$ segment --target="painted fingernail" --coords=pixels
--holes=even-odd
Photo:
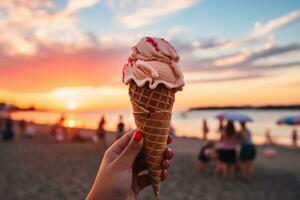
[[[136,131],[134,136],[134,140],[138,142],[139,141],[142,139],[142,133],[140,131]]]
[[[163,182],[168,176],[168,171],[166,170],[162,170],[161,179]]]
[[[167,140],[167,144],[170,144],[172,141],[173,140],[171,136],[169,136]]]
[[[170,165],[170,164],[169,160],[163,160],[162,163],[162,168],[164,169],[168,169]]]

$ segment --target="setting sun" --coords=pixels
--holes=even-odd
[[[77,107],[77,103],[74,101],[68,101],[67,106],[68,109],[71,110],[75,110]]]

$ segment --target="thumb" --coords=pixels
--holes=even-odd
[[[129,143],[119,156],[115,161],[117,165],[127,168],[133,167],[132,166],[133,164],[138,154],[139,154],[143,147],[143,141],[142,134],[140,131],[136,131],[134,135],[131,139]]]

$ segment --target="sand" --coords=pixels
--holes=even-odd
[[[44,199],[69,200],[84,199],[88,192],[94,179],[104,151],[98,149],[92,144],[88,142],[84,143],[57,143],[51,139],[49,135],[44,132],[49,131],[43,127],[39,127],[37,136],[33,139],[22,139],[19,143],[9,142],[0,142],[0,199],[6,200],[31,199]],[[253,183],[244,183],[238,175],[232,180],[226,180],[220,176],[215,174],[210,170],[204,173],[198,173],[195,167],[195,162],[199,149],[202,144],[199,140],[186,138],[176,138],[171,146],[175,153],[175,157],[171,165],[169,177],[162,185],[159,199],[164,200],[194,200],[198,199],[208,200],[219,199],[217,200],[251,199],[255,200],[262,199],[266,200],[271,199],[286,199],[293,200],[300,199],[300,150],[287,147],[275,147],[278,154],[273,158],[267,158],[262,155],[263,147],[258,147],[258,155],[255,165],[255,177]],[[151,188],[149,187],[140,194],[138,199],[145,200],[155,199]],[[109,137],[109,142],[112,142],[114,136],[112,133]]]

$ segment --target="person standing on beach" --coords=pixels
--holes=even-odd
[[[223,122],[224,121],[221,117],[219,120],[219,124],[218,131],[220,135],[220,140],[224,131],[224,127]]]
[[[216,145],[216,153],[217,157],[214,161],[214,165],[215,171],[216,173],[220,173],[221,172],[221,168],[222,164],[219,158],[219,145]],[[224,120],[223,118],[219,118],[219,126],[217,132],[218,130],[219,136],[219,143],[222,140],[225,129],[224,124]]]
[[[0,138],[2,135],[3,128],[4,124],[3,126],[4,123],[1,115],[0,116]]]
[[[27,125],[25,120],[23,118],[21,121],[20,119],[18,126],[19,124],[19,127],[18,140],[22,138],[24,136],[26,132],[26,127],[27,129],[26,125]]]
[[[119,121],[117,125],[116,137],[116,141],[117,140],[124,135],[125,131],[125,126],[123,121],[123,117],[121,114],[119,117]]]
[[[234,125],[232,121],[228,121],[221,139],[217,146],[218,151],[219,167],[219,171],[225,176],[223,177],[228,177],[232,178],[233,177],[236,161],[236,149],[238,144],[238,140],[236,132]]]
[[[292,146],[297,147],[298,143],[297,145],[298,141],[298,134],[296,129],[295,128],[292,132]]]
[[[203,140],[206,140],[207,138],[207,136],[209,132],[208,123],[207,125],[207,120],[205,119],[203,119],[202,131],[203,133]]]
[[[241,138],[241,144],[240,159],[241,173],[244,180],[248,181],[248,182],[252,180],[253,176],[253,162],[256,156],[256,150],[255,146],[252,141],[252,135],[248,128],[246,126],[246,122],[240,122],[241,128],[240,134],[239,134]]]
[[[104,150],[105,150],[107,146],[106,141],[106,132],[105,127],[106,121],[104,116],[102,116],[99,122],[98,128],[97,129],[96,134],[98,137],[99,141],[99,145],[102,146],[103,146]]]
[[[11,118],[9,113],[5,116],[4,121],[3,135],[2,136],[3,140],[8,141],[12,140],[13,138],[14,140],[14,134],[15,136],[13,129],[13,120]]]

